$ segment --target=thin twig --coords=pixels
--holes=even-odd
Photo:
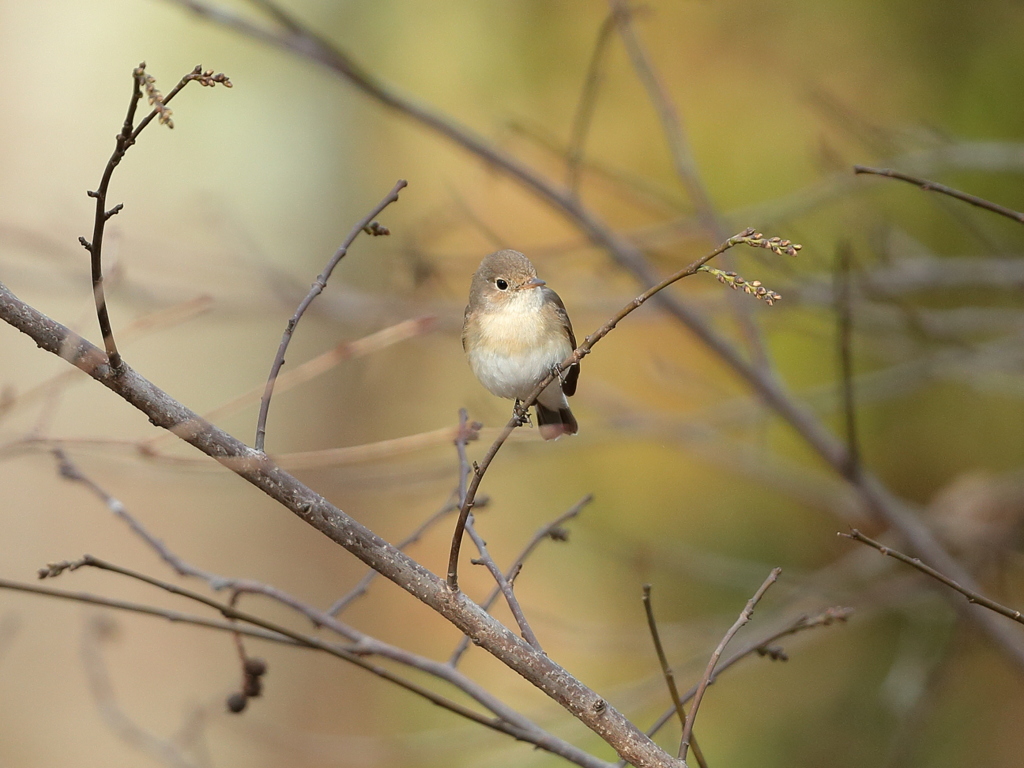
[[[490,711],[498,718],[531,735],[526,741],[585,766],[591,758],[571,745],[538,728],[535,724],[449,664],[430,659],[384,642],[361,631],[271,585],[252,580],[228,578],[204,571],[186,562],[150,533],[130,513],[124,505],[78,469],[67,456],[58,450],[57,455],[62,476],[85,485],[117,516],[125,521],[133,531],[179,574],[199,578],[216,590],[230,589],[232,593],[230,607],[234,608],[238,597],[243,593],[260,594],[289,607],[305,616],[317,627],[325,627],[353,643],[348,648],[362,657],[377,655],[434,677],[455,687]],[[178,589],[164,582],[130,572],[126,574],[171,591]],[[80,565],[65,562],[49,566],[44,575],[52,575]],[[246,628],[231,619],[228,627],[238,631],[234,634],[245,663],[239,636]]]
[[[275,388],[277,394],[307,382],[325,373],[344,361],[372,354],[393,345],[429,332],[436,326],[436,318],[432,314],[399,322],[357,339],[340,342],[334,347],[284,373],[278,375]],[[202,414],[207,421],[222,419],[251,404],[259,402],[265,390],[265,384],[253,388]],[[168,433],[162,433],[140,444],[140,451],[150,452],[163,442],[174,438]]]
[[[252,624],[253,627],[240,626],[233,621],[219,621],[139,604],[0,579],[0,589],[8,589],[109,607],[228,632],[237,632],[262,639],[291,644],[322,651],[355,665],[426,699],[434,704],[477,723],[560,754],[538,738],[539,729],[533,730],[514,725],[501,718],[488,717],[366,660],[358,646],[344,646],[324,641],[314,636],[304,634],[214,601],[199,594],[86,555],[81,561],[55,564],[48,569],[47,576],[84,566],[95,567],[139,580],[180,596],[186,597],[214,608],[227,618]],[[568,758],[581,765],[604,768],[608,765],[584,754],[587,760]]]
[[[96,190],[87,192],[90,197],[96,200],[92,241],[80,237],[79,242],[90,253],[92,284],[98,320],[109,364],[115,370],[121,367],[122,360],[114,340],[103,287],[102,248],[106,221],[122,210],[124,204],[119,204],[108,210],[106,204],[109,185],[114,171],[142,131],[155,117],[160,116],[161,121],[173,128],[166,105],[193,79],[209,86],[219,83],[231,88],[230,80],[222,74],[213,75],[212,71],[204,72],[200,65],[186,76],[164,97],[155,90],[152,78],[146,74],[144,61],[133,72],[133,90],[126,116],[121,129],[115,140],[115,148],[105,168],[99,185]],[[136,110],[145,88],[155,108],[138,125],[134,125]]]
[[[884,555],[888,556],[907,564],[965,596],[969,603],[978,604],[1015,621],[1024,625],[1024,615],[1019,611],[1002,605],[972,589],[966,588],[961,584],[922,562],[899,551],[886,546],[855,529],[848,533],[838,532],[839,536],[857,541],[872,547]]]
[[[505,572],[505,577],[509,582],[513,582],[520,571],[524,563],[540,543],[548,539],[559,541],[566,541],[569,533],[562,527],[565,523],[579,515],[583,508],[593,500],[593,496],[588,494],[567,511],[560,515],[537,531]],[[470,639],[464,635],[453,652],[448,662],[452,667],[457,666],[462,656],[470,646]],[[496,585],[488,596],[481,604],[482,609],[489,610],[501,594],[501,588]],[[474,509],[480,508],[481,504],[478,498]]]
[[[686,711],[680,698],[673,671],[669,663],[661,641],[660,636],[651,601],[651,584],[644,584],[642,599],[651,636],[667,687],[682,729],[686,727]],[[694,734],[691,738],[694,754],[700,768],[707,768],[703,755],[698,745],[696,737]]]
[[[855,174],[872,174],[904,181],[915,185],[927,191],[932,191],[952,197],[977,207],[985,209],[1011,219],[1020,223],[1024,223],[1024,213],[1019,212],[977,196],[957,190],[942,184],[906,174],[895,170],[876,168],[859,165],[855,165],[853,169]]]
[[[841,391],[847,443],[847,477],[854,481],[860,475],[861,467],[860,446],[858,437],[853,362],[853,307],[851,293],[851,272],[852,250],[848,241],[838,245],[834,281],[834,293],[837,317],[837,341],[840,370]]]
[[[264,451],[266,424],[271,399],[278,375],[285,362],[285,355],[295,329],[308,307],[323,290],[335,267],[347,253],[348,249],[361,232],[366,231],[376,217],[389,205],[398,200],[399,192],[407,186],[406,180],[399,180],[385,198],[355,225],[319,275],[287,324],[272,365],[261,402],[257,425],[254,447],[258,451]],[[386,230],[379,228],[374,233],[386,234]]]
[[[526,617],[510,584],[488,551],[485,540],[476,532],[471,514],[466,520],[465,528],[474,542],[480,557],[473,560],[474,564],[482,564],[488,569],[495,581],[498,588],[504,596],[525,640],[538,651],[544,652]],[[464,503],[467,491],[467,479],[471,469],[466,453],[466,445],[468,440],[475,440],[481,425],[477,422],[470,424],[468,420],[468,411],[462,407],[459,412],[459,428],[455,442],[459,462],[457,493],[460,509]]]
[[[585,140],[591,124],[601,77],[600,69],[606,53],[611,33],[615,27],[615,14],[609,14],[601,24],[593,49],[585,78],[583,87],[572,124],[569,143],[566,152],[566,166],[567,173],[566,186],[571,194],[578,197],[579,193],[580,172],[583,161]]]
[[[81,654],[89,689],[101,716],[110,730],[126,744],[173,768],[199,768],[199,763],[190,760],[180,745],[171,738],[163,738],[145,729],[126,714],[116,699],[110,677],[102,655],[101,644],[109,635],[113,622],[110,616],[92,616],[88,621],[82,635]]]
[[[743,232],[733,236],[713,250],[682,269],[665,278],[628,303],[602,326],[584,340],[575,351],[542,380],[537,385],[527,398],[521,400],[515,409],[512,417],[479,463],[475,467],[460,512],[453,537],[448,564],[447,583],[453,591],[458,591],[458,560],[466,520],[472,509],[476,492],[493,458],[514,430],[522,424],[529,408],[560,372],[581,361],[601,339],[609,333],[628,315],[664,289],[683,278],[696,274],[707,262],[738,244],[784,250],[795,253],[801,246],[773,238],[767,239],[752,229],[748,229]]]
[[[472,515],[466,522],[466,530],[478,550],[480,557],[472,560],[473,564],[482,564],[488,569],[509,606],[524,639],[538,651],[543,653],[543,649],[531,627],[514,592],[509,579],[506,578],[489,553],[484,540],[475,529]]]
[[[687,751],[690,745],[694,722],[704,695],[713,678],[716,666],[725,648],[732,638],[751,618],[755,607],[768,589],[774,584],[781,572],[781,568],[774,568],[770,574],[748,602],[737,620],[724,636],[713,653],[694,695],[692,708],[687,716],[680,743],[679,757],[685,762]]]
[[[832,607],[812,617],[801,616],[782,629],[774,632],[762,639],[751,643],[718,665],[709,681],[713,684],[722,673],[744,659],[754,654],[774,660],[787,661],[789,656],[775,644],[782,638],[800,633],[806,630],[818,627],[826,627],[838,622],[846,622],[853,610],[846,607]],[[653,737],[668,722],[676,716],[676,708],[672,704],[645,732],[648,736]],[[694,697],[700,684],[694,686],[679,698],[684,704]],[[617,764],[620,768],[626,764],[621,762]]]
[[[633,12],[624,0],[610,0],[612,15],[632,64],[656,112],[672,158],[675,171],[694,206],[697,219],[703,229],[716,240],[723,240],[727,234],[699,174],[679,113],[640,40],[633,25]]]
[[[713,242],[723,240],[729,235],[727,225],[713,203],[698,169],[679,110],[673,101],[633,23],[634,11],[630,9],[627,0],[610,0],[613,16],[631,62],[658,116],[676,173],[695,210],[697,222]],[[751,305],[736,295],[730,303],[756,364],[766,369],[771,366],[762,334],[753,317]],[[734,259],[726,260],[726,269],[735,269]]]
[[[466,530],[481,556],[472,563],[485,566],[494,579],[509,605],[524,640],[543,653],[544,649],[526,620],[526,615],[523,611],[509,581],[487,549],[487,544],[477,532],[473,524],[473,516],[469,515],[466,519]],[[460,509],[466,500],[466,482],[472,470],[466,457],[466,441],[475,440],[482,425],[478,422],[469,423],[469,413],[462,407],[459,411],[459,431],[455,439],[456,451],[459,457],[459,485],[456,491]]]

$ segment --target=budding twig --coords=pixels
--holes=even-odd
[[[399,192],[407,186],[406,180],[399,180],[385,198],[354,226],[342,244],[313,283],[310,290],[286,325],[277,353],[274,359],[261,401],[254,446],[257,451],[264,451],[266,424],[270,402],[279,373],[285,362],[285,355],[296,326],[312,302],[324,289],[335,267],[347,253],[349,247],[360,233],[371,227],[373,235],[389,234],[387,229],[373,221],[388,205],[398,200]]]
[[[839,532],[838,535],[865,544],[874,548],[884,555],[900,561],[916,569],[965,596],[969,602],[980,605],[1024,625],[1024,616],[1020,611],[1009,608],[973,590],[966,588],[957,582],[919,560],[886,546],[862,533],[856,529],[852,529],[850,533]]]
[[[554,368],[514,410],[512,417],[473,472],[460,512],[453,537],[448,564],[447,583],[451,590],[458,591],[458,561],[466,520],[472,509],[476,493],[482,479],[495,455],[514,430],[523,423],[528,410],[548,385],[563,371],[580,362],[598,342],[614,329],[625,317],[637,309],[658,293],[679,280],[697,273],[710,260],[739,244],[768,249],[778,254],[796,255],[802,246],[776,237],[768,238],[749,228],[730,238],[713,250],[682,269],[667,277],[628,303],[602,326],[586,338],[568,358]]]
[[[92,283],[97,315],[105,349],[110,366],[115,370],[120,369],[122,360],[114,340],[103,288],[102,253],[103,238],[106,222],[124,208],[120,203],[109,209],[106,208],[108,188],[114,171],[142,131],[158,116],[161,123],[173,128],[170,111],[166,106],[189,82],[196,81],[205,86],[223,85],[232,88],[229,78],[222,74],[213,74],[212,70],[204,70],[198,65],[187,75],[164,97],[156,88],[154,78],[145,71],[146,65],[145,61],[133,70],[133,90],[124,122],[115,140],[115,148],[104,170],[99,186],[86,194],[96,201],[92,241],[79,237],[79,243],[90,253]],[[144,89],[153,110],[135,126],[134,122],[138,104],[142,97]]]

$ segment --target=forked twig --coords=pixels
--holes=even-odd
[[[583,508],[593,500],[593,496],[589,494],[568,510],[538,530],[524,547],[505,572],[505,578],[510,582],[514,582],[524,563],[542,541],[549,539],[560,541],[566,541],[569,533],[562,527],[565,523],[579,515]],[[448,662],[452,667],[456,666],[470,645],[470,639],[464,635],[453,652]],[[488,596],[481,604],[482,609],[489,611],[497,599],[502,594],[500,586],[496,585]],[[480,508],[479,500],[474,508]]]
[[[543,732],[510,722],[500,717],[491,718],[363,658],[363,650],[357,645],[344,645],[328,642],[213,600],[201,594],[91,556],[87,555],[78,561],[55,563],[40,570],[40,578],[52,578],[64,572],[84,567],[93,567],[126,576],[211,607],[221,613],[228,621],[217,621],[152,607],[0,579],[0,589],[9,589],[106,606],[165,618],[229,632],[248,635],[274,641],[290,643],[324,652],[360,667],[428,700],[434,704],[487,727],[539,745]],[[605,765],[597,760],[583,762],[577,759],[578,764],[599,767]],[[252,626],[239,625],[235,622],[243,622]]]
[[[499,590],[504,596],[525,640],[538,651],[544,652],[525,615],[512,589],[510,579],[506,578],[490,554],[483,538],[476,532],[472,515],[466,518],[466,530],[474,542],[480,555],[479,559],[474,559],[472,563],[484,565],[492,575]],[[460,508],[464,502],[467,489],[467,479],[471,469],[466,452],[466,445],[469,440],[475,440],[481,425],[476,422],[469,424],[467,410],[463,407],[459,412],[459,428],[455,442],[459,462],[458,473],[458,488],[457,492]]]
[[[680,698],[673,671],[669,663],[661,641],[660,636],[651,601],[651,584],[644,584],[642,599],[651,636],[667,687],[682,729],[686,727],[686,713],[683,703]],[[695,736],[691,736],[691,740],[694,754],[700,768],[707,768],[703,755],[699,747]]]
[[[373,234],[388,234],[387,229],[379,226],[373,227],[374,220],[388,205],[398,200],[399,192],[407,186],[406,180],[399,180],[385,198],[354,226],[342,244],[313,283],[310,290],[286,325],[278,350],[273,362],[261,402],[257,425],[254,447],[258,451],[264,451],[266,424],[271,399],[279,373],[285,362],[285,355],[296,326],[312,302],[324,289],[335,267],[347,253],[348,249],[361,232],[367,231]]]
[[[766,579],[748,602],[737,620],[722,639],[711,656],[704,675],[699,683],[693,698],[693,705],[687,716],[681,739],[679,754],[680,758],[685,761],[687,752],[690,745],[695,718],[707,687],[711,684],[716,666],[725,648],[732,638],[750,619],[756,606],[767,590],[774,584],[781,572],[781,568],[774,568]]]
[[[788,656],[783,649],[774,644],[781,639],[813,628],[830,626],[838,622],[846,622],[852,612],[851,608],[836,606],[828,609],[814,616],[800,616],[781,630],[777,630],[761,640],[755,641],[717,665],[711,679],[713,684],[721,674],[742,660],[755,654],[775,660],[782,661],[788,660]],[[676,707],[672,705],[644,732],[652,738],[668,722],[676,715]],[[694,686],[679,697],[684,704],[694,697],[700,684]],[[621,761],[616,765],[621,768],[626,764]]]
[[[143,130],[158,116],[161,123],[173,128],[170,110],[165,107],[188,83],[194,80],[206,86],[222,84],[226,87],[232,87],[230,80],[223,74],[214,75],[212,71],[205,71],[198,65],[187,75],[165,96],[156,90],[153,78],[145,72],[145,61],[133,70],[133,91],[123,125],[115,140],[115,148],[104,170],[99,186],[87,194],[96,201],[92,241],[79,237],[79,243],[90,253],[92,285],[98,320],[109,365],[116,370],[120,368],[122,361],[114,339],[103,288],[102,247],[106,221],[123,209],[123,204],[119,204],[108,210],[106,204],[109,185],[114,171]],[[138,104],[145,91],[153,110],[135,126],[135,117]]]

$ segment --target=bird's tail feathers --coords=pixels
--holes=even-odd
[[[578,432],[578,425],[574,416],[568,407],[557,409],[550,409],[537,402],[536,409],[538,427],[543,440],[555,440],[564,434],[573,435]]]

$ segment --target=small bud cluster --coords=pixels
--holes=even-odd
[[[376,221],[374,221],[364,227],[363,230],[366,234],[373,236],[386,236],[390,235],[390,229]]]
[[[160,123],[173,129],[172,110],[164,104],[164,95],[155,87],[155,78],[145,71],[146,63],[142,62],[135,70],[133,74],[146,94],[149,103],[157,114]],[[175,92],[182,86],[191,81],[198,82],[201,86],[214,87],[217,83],[229,88],[233,86],[226,74],[220,73],[214,74],[213,70],[203,70],[202,65],[197,65],[189,74],[184,77]]]
[[[772,305],[777,301],[781,300],[781,295],[774,291],[765,288],[759,280],[748,282],[734,272],[728,272],[711,267],[705,266],[700,267],[700,271],[708,272],[721,282],[735,289],[741,289],[746,293],[765,301],[768,305]]]
[[[249,698],[261,696],[262,692],[262,677],[267,671],[267,663],[260,658],[250,657],[245,659],[243,666],[243,685],[242,690],[229,696],[226,703],[229,711],[237,714],[245,710]]]
[[[197,65],[190,74],[186,75],[184,79],[185,82],[194,81],[205,87],[213,87],[219,83],[230,89],[233,85],[225,74],[221,73],[214,74],[212,70],[203,70],[201,65]]]
[[[158,114],[158,119],[160,123],[166,125],[170,128],[173,128],[172,112],[164,103],[164,95],[155,87],[155,78],[145,71],[146,64],[143,61],[134,71],[134,75],[145,92],[149,103]]]
[[[766,238],[762,233],[754,231],[749,235],[742,236],[738,241],[754,247],[764,248],[770,250],[778,255],[785,255],[796,256],[802,245],[793,242],[789,240],[776,237]]]

